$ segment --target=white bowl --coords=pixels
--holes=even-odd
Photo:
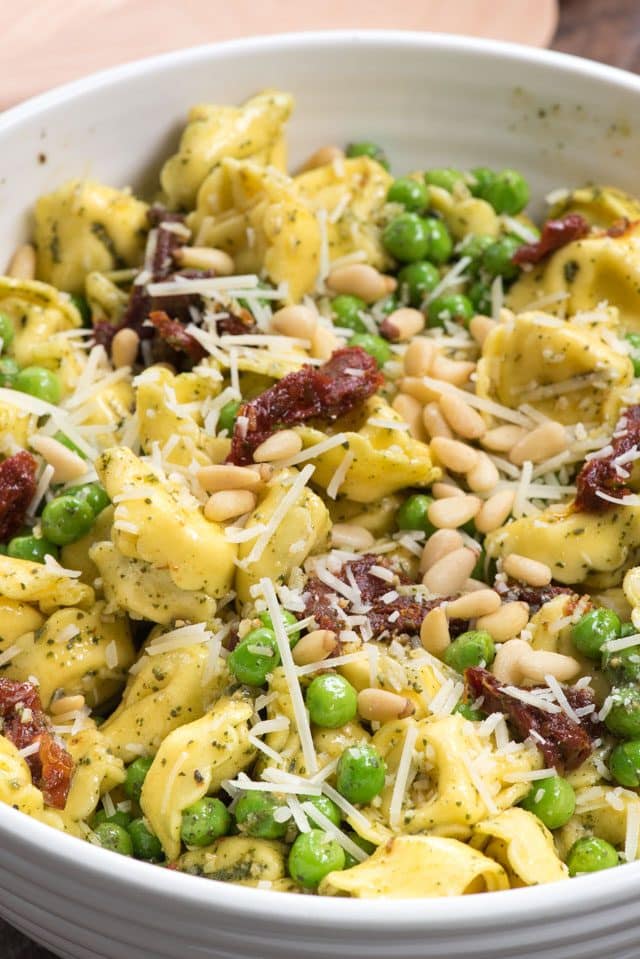
[[[640,109],[640,78],[590,62],[519,47],[435,35],[340,32],[253,39],[193,49],[135,63],[82,80],[21,105],[0,118],[0,208],[3,213],[0,258],[6,258],[26,230],[29,209],[37,195],[73,176],[92,174],[116,185],[145,186],[174,142],[188,107],[197,101],[236,102],[266,86],[278,86],[297,95],[297,109],[290,129],[294,163],[321,144],[369,137],[385,145],[398,173],[435,164],[513,166],[526,173],[539,200],[551,189],[593,180],[637,191],[640,135],[632,120]],[[466,954],[478,959],[601,959],[637,959],[640,913],[636,900],[640,863],[560,884],[463,898],[401,901],[323,899],[260,891],[185,876],[120,857],[61,834],[0,805],[0,915],[66,958],[89,959],[324,959],[335,956],[357,959],[457,959]]]

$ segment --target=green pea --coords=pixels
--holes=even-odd
[[[476,313],[491,316],[493,307],[490,287],[484,281],[476,281],[468,290],[467,295]]]
[[[627,637],[635,634],[637,631],[632,622],[625,622],[621,624],[620,633],[620,637]]]
[[[225,805],[218,798],[205,797],[188,807],[182,812],[181,835],[182,841],[188,846],[202,847],[210,844],[216,839],[229,833],[232,821],[231,814]]]
[[[165,857],[160,841],[155,834],[151,832],[143,818],[139,818],[132,821],[128,827],[128,831],[132,845],[133,856],[137,859],[144,861],[157,863],[163,861]]]
[[[60,381],[56,374],[45,368],[36,366],[30,366],[24,368],[17,373],[14,380],[14,389],[26,393],[51,404],[56,405],[61,399],[61,386]]]
[[[534,782],[529,792],[520,804],[524,809],[534,814],[548,829],[556,829],[562,827],[570,820],[574,813],[576,804],[576,796],[573,788],[567,780],[558,776],[552,776]]]
[[[619,681],[626,682],[640,682],[640,644],[610,653],[606,652],[603,655],[603,667],[606,671],[607,676],[614,685]]]
[[[485,252],[495,241],[493,237],[482,234],[469,234],[458,247],[459,256],[471,257],[471,262],[466,270],[476,274],[482,266],[482,259]]]
[[[391,350],[386,340],[381,337],[374,334],[364,333],[360,334],[358,333],[351,337],[348,342],[348,346],[358,346],[371,355],[376,361],[378,368],[382,368],[391,356]]]
[[[0,337],[2,350],[6,350],[12,344],[15,334],[15,330],[13,322],[9,316],[6,313],[0,312]]]
[[[263,627],[251,630],[235,648],[227,659],[228,668],[239,682],[251,686],[261,686],[265,684],[267,677],[280,663],[280,656],[274,631]]]
[[[114,822],[103,822],[98,825],[93,832],[100,845],[103,848],[122,855],[131,857],[133,854],[133,847],[131,838],[126,829]]]
[[[339,793],[351,803],[368,803],[381,792],[385,785],[386,769],[386,764],[375,747],[369,744],[361,744],[346,748],[341,755],[336,770],[336,787]]]
[[[471,172],[468,184],[472,195],[477,197],[484,198],[489,187],[495,179],[496,172],[486,167],[475,167]]]
[[[335,825],[340,826],[342,819],[342,814],[340,808],[327,796],[322,795],[318,796],[300,797],[301,801],[307,802],[311,804],[321,813]]]
[[[71,495],[83,502],[86,502],[91,508],[95,517],[99,515],[111,502],[104,488],[98,482],[94,482],[72,487],[66,490],[66,495]]]
[[[611,700],[613,704],[604,721],[608,730],[620,739],[631,739],[640,738],[640,688],[634,685],[615,687],[611,694]]]
[[[361,313],[367,311],[367,304],[360,298],[354,295],[342,294],[331,300],[332,319],[335,326],[350,329],[356,333],[365,333],[367,329],[365,324],[361,318]]]
[[[445,224],[440,220],[431,217],[424,220],[426,230],[428,238],[428,248],[425,255],[427,259],[439,265],[443,264],[451,257],[453,250],[453,242]]]
[[[377,318],[382,319],[400,307],[404,305],[395,292],[389,294],[376,302],[374,307]]]
[[[237,415],[242,404],[241,401],[231,400],[222,407],[219,414],[217,429],[218,434],[225,430],[229,436],[233,433]]]
[[[408,211],[417,212],[421,212],[427,207],[429,198],[427,189],[424,183],[410,177],[404,177],[396,179],[389,189],[387,196],[388,201],[402,204]]]
[[[493,207],[498,214],[516,215],[525,208],[529,200],[530,193],[528,183],[518,171],[511,169],[504,169],[498,173],[486,185],[483,190],[483,196]]]
[[[481,721],[485,718],[482,712],[474,708],[470,705],[466,703],[458,703],[452,713],[461,715],[465,719],[471,721]]]
[[[472,630],[463,633],[455,639],[451,643],[445,650],[443,658],[447,665],[462,674],[466,668],[490,665],[495,657],[495,648],[492,636],[485,630]]]
[[[295,646],[300,637],[301,628],[296,628],[298,621],[294,614],[288,610],[280,608],[281,615],[289,640],[291,646]],[[271,616],[268,611],[263,611],[258,617],[264,626],[273,632],[273,624]]]
[[[245,298],[239,297],[237,301],[239,305],[250,313],[253,314],[255,299],[248,300]],[[272,290],[275,288],[269,283],[260,279],[257,285],[256,289],[267,290]],[[257,298],[257,303],[261,306],[265,307],[274,305],[274,301],[264,297]]]
[[[401,262],[412,262],[425,259],[430,248],[430,233],[427,225],[428,221],[422,218],[417,213],[404,213],[393,219],[384,229],[382,235],[382,241],[385,248],[395,259]]]
[[[7,388],[15,388],[15,379],[20,369],[14,358],[7,356],[2,356],[0,359],[0,386]]]
[[[614,867],[619,864],[619,858],[616,849],[606,840],[595,837],[582,837],[575,842],[569,851],[566,861],[571,878],[586,873],[595,872]]]
[[[58,551],[57,546],[45,538],[38,538],[32,535],[26,535],[24,536],[17,536],[10,540],[7,546],[7,555],[11,557],[38,563],[44,563],[45,555],[50,555],[56,560],[58,556]]]
[[[420,307],[429,293],[434,289],[440,281],[440,274],[435,265],[427,261],[417,261],[403,267],[398,274],[398,281],[400,293],[413,307]]]
[[[66,434],[61,431],[57,431],[54,435],[54,438],[68,449],[83,459],[87,459],[86,455]]]
[[[348,144],[344,152],[348,158],[353,158],[363,156],[367,156],[376,161],[387,170],[389,169],[389,162],[382,148],[372,141],[356,141]]]
[[[71,495],[63,494],[50,501],[45,507],[42,513],[41,521],[43,536],[58,545],[62,546],[75,542],[91,529],[95,518],[93,511],[90,505]]]
[[[445,322],[462,320],[466,326],[475,313],[473,305],[466,295],[458,293],[453,293],[440,296],[431,301],[428,307],[428,322],[430,327],[445,327]]]
[[[345,853],[341,846],[321,829],[313,829],[308,832],[300,834],[293,843],[288,858],[288,867],[290,875],[298,884],[306,888],[315,888],[325,876],[334,871],[339,871],[345,868]]]
[[[376,846],[372,843],[361,837],[354,831],[349,831],[347,834],[351,840],[363,850],[368,856],[375,852]],[[345,864],[344,869],[348,869],[360,863],[357,859],[345,850]]]
[[[312,723],[325,728],[337,728],[354,719],[357,712],[357,693],[353,686],[341,675],[333,673],[326,673],[313,679],[306,692],[306,703]]]
[[[454,189],[455,184],[464,180],[464,176],[462,172],[453,168],[436,168],[426,172],[424,175],[425,182],[430,185],[438,186],[450,192]]]
[[[240,798],[235,808],[235,818],[241,832],[256,838],[269,839],[278,839],[283,837],[287,831],[288,825],[287,821],[279,822],[274,818],[274,813],[278,810],[283,808],[283,803],[270,793],[258,791],[248,791]]]
[[[629,333],[624,337],[629,344],[629,357],[633,365],[634,377],[640,377],[640,334],[636,333]]]
[[[131,816],[124,811],[118,810],[109,817],[104,809],[99,809],[94,815],[92,821],[92,829],[103,823],[114,823],[127,830],[131,822]]]
[[[515,253],[522,245],[522,241],[508,235],[497,240],[485,249],[482,259],[482,268],[490,275],[494,277],[499,275],[508,280],[513,279],[519,274],[520,270],[517,264],[513,262],[512,258]]]
[[[428,511],[431,505],[434,501],[431,496],[424,494],[413,494],[407,498],[398,510],[396,516],[396,522],[399,529],[404,530],[420,530],[425,532],[429,536],[435,532],[435,528],[428,518]]]
[[[608,758],[608,768],[615,781],[620,785],[627,788],[636,789],[640,787],[640,739],[635,739],[616,745]]]
[[[572,640],[575,647],[586,656],[596,659],[600,656],[603,644],[620,636],[621,622],[618,616],[613,610],[605,608],[598,608],[591,611],[583,616],[573,628],[572,633]]]
[[[149,757],[139,757],[132,762],[128,767],[126,771],[126,777],[123,786],[124,791],[129,798],[139,802],[145,779],[153,762],[153,758]]]
[[[82,325],[89,329],[92,325],[92,316],[91,309],[87,300],[84,296],[77,294],[70,294],[70,299],[80,314],[82,319]]]

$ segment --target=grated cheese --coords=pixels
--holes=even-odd
[[[332,668],[352,662],[361,662],[363,657],[363,652],[359,651],[325,659],[301,666],[295,667],[298,676],[308,675],[320,669]]]
[[[339,446],[348,444],[348,436],[344,433],[338,433],[302,450],[297,454],[285,460],[279,461],[278,465],[284,468],[296,466],[319,455]]]
[[[505,421],[530,429],[532,425],[530,419],[520,412],[493,401],[478,396],[447,383],[425,375],[420,381],[427,387],[437,393],[455,396],[474,408],[480,410]]]
[[[460,757],[471,780],[482,801],[483,801],[490,815],[497,815],[498,809],[485,784],[482,776],[472,759],[462,752]]]
[[[430,293],[421,306],[429,305],[434,300],[440,296],[443,291],[463,282],[465,278],[462,274],[466,268],[471,262],[471,257],[467,256],[463,256],[442,278],[435,288]]]
[[[295,505],[300,497],[307,482],[315,470],[315,466],[309,464],[298,474],[290,489],[280,502],[275,510],[264,531],[245,560],[235,561],[237,565],[244,569],[259,560],[267,544],[287,514]]]
[[[636,859],[638,852],[638,843],[640,835],[640,802],[635,796],[632,801],[628,803],[624,851],[624,857],[627,862],[631,862]]]
[[[200,644],[213,639],[213,635],[204,622],[180,627],[154,639],[145,649],[146,654],[152,656]]]
[[[503,776],[504,781],[509,783],[528,782],[533,782],[546,779],[557,775],[556,767],[550,767],[536,770],[524,771],[515,773],[508,773]]]
[[[331,478],[326,488],[327,495],[332,499],[336,499],[337,495],[355,458],[355,453],[348,449]]]
[[[389,820],[392,829],[399,829],[401,825],[402,807],[405,795],[408,787],[414,748],[418,735],[418,727],[412,724],[407,730],[396,774],[389,810]]]
[[[13,644],[0,654],[0,667],[4,666],[11,662],[22,650],[17,644]]]
[[[542,695],[527,691],[515,686],[508,685],[501,687],[500,691],[505,693],[513,698],[517,699],[524,703],[535,707],[547,712],[556,714],[562,712],[561,708],[558,704],[550,702]]]
[[[602,645],[601,649],[607,652],[615,652],[637,645],[640,641],[640,633],[634,633],[634,634],[605,642]]]
[[[368,857],[364,850],[352,840],[315,806],[309,802],[303,802],[301,806],[302,811],[314,822],[319,826],[347,852],[355,859],[359,862],[365,861]]]
[[[496,322],[500,322],[501,318],[501,313],[504,303],[503,285],[502,276],[496,276],[491,285],[490,291],[491,297],[491,313],[492,317]]]
[[[105,658],[106,664],[109,669],[115,669],[118,665],[119,660],[116,642],[112,641],[105,647]]]
[[[362,813],[331,786],[326,782],[322,782],[321,787],[321,791],[337,805],[345,815],[350,825],[355,829],[359,826],[361,830],[370,832],[372,829],[372,824]]]

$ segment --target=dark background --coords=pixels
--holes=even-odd
[[[559,24],[552,46],[555,49],[605,62],[629,70],[640,73],[640,0],[561,0]],[[33,944],[20,934],[14,931],[0,920],[0,959],[56,959],[51,953]]]

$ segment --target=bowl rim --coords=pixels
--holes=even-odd
[[[359,926],[365,918],[368,932],[402,928],[402,939],[413,934],[455,929],[460,936],[494,928],[496,923],[564,919],[570,913],[573,922],[606,906],[635,899],[632,879],[640,878],[640,860],[608,871],[581,877],[559,890],[558,883],[482,894],[425,900],[407,899],[355,899],[298,895],[240,886],[195,877],[130,859],[124,871],[121,857],[58,830],[0,802],[0,846],[7,846],[28,864],[49,859],[59,873],[77,880],[107,880],[138,898],[153,893],[155,908],[170,903],[173,915],[178,907],[196,909],[202,916],[223,912],[232,920],[250,916],[267,924],[286,924],[293,932],[315,922],[342,930]],[[534,48],[507,42],[442,33],[346,29],[297,32],[249,37],[189,47],[131,61],[81,77],[30,98],[8,109],[0,117],[0,135],[9,134],[12,128],[59,105],[137,77],[211,59],[224,59],[266,50],[284,51],[358,44],[390,49],[406,47],[447,51],[461,56],[467,53],[536,66],[597,81],[640,94],[640,77],[621,69],[565,53]],[[433,911],[415,908],[419,901],[438,904]]]

